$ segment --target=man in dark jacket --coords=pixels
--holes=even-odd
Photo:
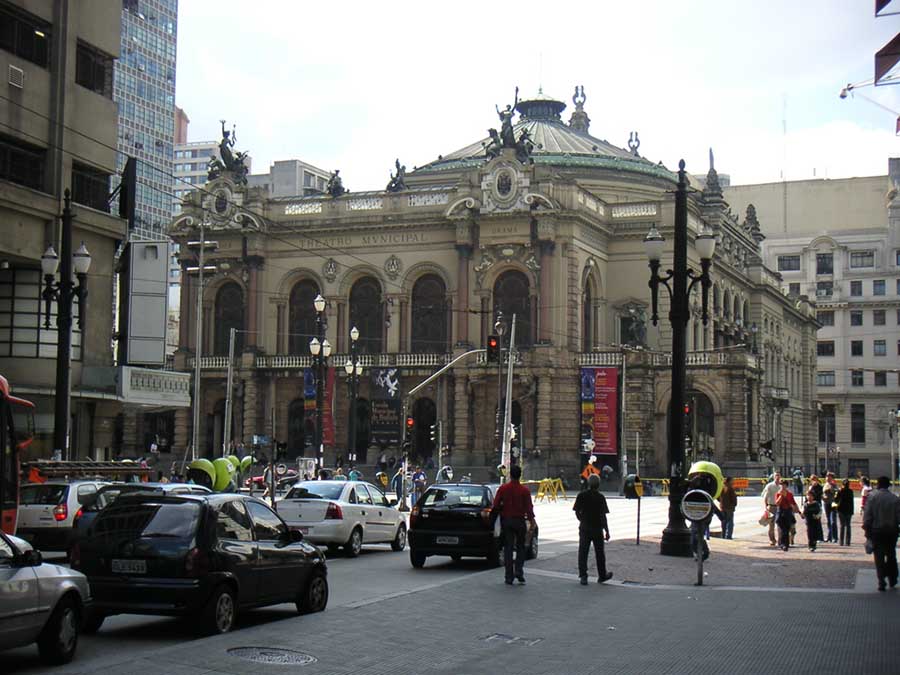
[[[609,511],[605,496],[599,491],[600,483],[600,477],[592,473],[587,479],[588,489],[578,493],[573,509],[579,521],[579,539],[578,562],[580,583],[586,586],[588,582],[587,567],[587,556],[592,543],[595,552],[598,574],[598,583],[602,583],[612,578],[613,574],[606,569],[604,545],[604,539],[608,541],[610,537],[607,519]]]
[[[505,581],[506,585],[512,585],[514,576],[521,584],[525,584],[524,570],[526,527],[526,519],[532,528],[536,525],[530,490],[520,482],[522,470],[520,465],[513,465],[510,470],[510,481],[504,484],[497,490],[492,509],[493,515],[500,517],[504,547]],[[513,547],[515,547],[515,565],[513,561]]]
[[[900,498],[890,492],[890,480],[884,476],[878,477],[877,488],[868,497],[864,513],[863,528],[867,536],[872,542],[879,591],[884,591],[886,578],[892,589],[896,586],[898,578],[898,569],[896,555],[896,549],[900,524]]]

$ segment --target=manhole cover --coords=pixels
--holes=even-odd
[[[479,639],[486,642],[501,642],[507,644],[516,645],[533,646],[544,639],[540,637],[533,638],[496,633],[481,637]]]
[[[267,647],[238,647],[227,650],[229,655],[256,663],[283,665],[306,665],[317,661],[316,657],[297,651],[288,649]]]

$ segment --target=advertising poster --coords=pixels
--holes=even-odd
[[[581,379],[582,434],[583,439],[588,433],[595,443],[593,455],[618,455],[618,445],[617,421],[618,415],[618,369],[614,367],[582,368]]]
[[[372,368],[371,425],[372,442],[384,446],[399,446],[401,441],[401,402],[399,394],[399,382],[400,372],[398,368]]]
[[[333,406],[335,375],[335,368],[326,368],[326,375],[325,388],[323,394],[323,424],[322,437],[324,445],[334,446],[335,438],[335,432],[333,414]],[[311,421],[314,429],[316,409],[316,397],[315,370],[307,367],[304,371],[304,410],[307,419]]]

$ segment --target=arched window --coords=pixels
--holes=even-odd
[[[313,302],[319,293],[318,286],[312,280],[304,280],[295,284],[291,291],[289,302],[289,321],[288,325],[289,341],[289,354],[304,355],[309,353],[309,342],[316,334],[316,313]]]
[[[244,314],[244,302],[242,288],[235,282],[229,282],[220,287],[217,293],[215,302],[213,355],[218,356],[227,356],[229,352],[230,328],[237,329],[235,344],[235,354],[241,353],[243,344]]]
[[[516,345],[520,347],[530,347],[533,343],[531,304],[528,278],[522,272],[515,270],[510,270],[500,275],[494,285],[494,315],[501,311],[507,327],[503,344],[507,344],[510,335],[509,326],[514,313],[516,316]]]
[[[585,284],[583,297],[582,328],[582,352],[588,352],[592,350],[594,343],[593,318],[593,298],[590,280],[588,279]]]
[[[381,289],[377,280],[371,277],[364,277],[356,282],[353,286],[350,293],[350,327],[356,326],[360,333],[358,344],[360,353],[376,354],[383,350],[383,330],[384,322]]]
[[[447,348],[447,333],[446,288],[444,282],[438,275],[428,274],[419,278],[413,286],[412,297],[412,319],[411,350],[415,353],[444,353]]]
[[[720,294],[718,286],[714,284],[713,289],[713,315],[718,316],[720,312]]]

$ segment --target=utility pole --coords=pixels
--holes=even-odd
[[[196,308],[196,331],[195,354],[193,413],[191,456],[192,462],[198,458],[198,448],[200,421],[200,393],[202,338],[203,286],[205,235],[205,224],[203,219],[200,219],[200,244],[198,262],[198,284]]]
[[[236,329],[232,327],[230,330],[229,341],[229,351],[226,388],[225,414],[223,438],[223,445],[222,456],[230,455],[231,431],[231,424],[233,412],[233,402],[232,398],[233,394],[234,356],[236,336]],[[274,418],[273,420],[273,430],[274,428]]]
[[[511,324],[510,336],[508,353],[507,380],[502,442],[502,456],[501,463],[507,470],[507,476],[509,475],[510,459],[510,430],[512,399],[513,374],[515,351],[515,340],[516,314],[513,314]]]

